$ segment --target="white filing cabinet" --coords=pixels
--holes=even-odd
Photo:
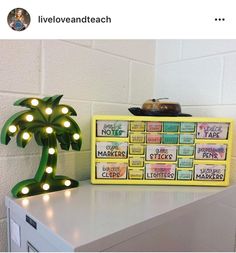
[[[6,203],[8,215],[8,235],[10,251],[234,251],[235,244],[236,210],[236,186],[231,186],[226,188],[214,187],[159,186],[97,185],[91,185],[88,181],[84,181],[79,188],[21,199],[14,199],[6,196]]]

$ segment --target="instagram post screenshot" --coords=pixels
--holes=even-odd
[[[236,246],[236,28],[235,1],[209,0],[142,0],[138,1],[128,0],[54,0],[46,1],[12,0],[1,3],[0,14],[0,252],[236,252]]]

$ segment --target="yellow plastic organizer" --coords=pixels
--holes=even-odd
[[[154,185],[184,185],[225,186],[229,185],[230,173],[230,166],[232,147],[233,120],[229,118],[175,117],[151,117],[129,116],[112,116],[98,115],[93,117],[92,124],[92,143],[91,166],[91,182],[94,184],[131,184]]]

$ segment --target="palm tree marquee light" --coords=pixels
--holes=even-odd
[[[69,121],[65,121],[64,124],[65,127],[67,128],[71,126],[71,123]]]
[[[42,185],[43,190],[47,191],[47,189],[48,191],[50,187],[49,184],[45,183],[44,185],[43,183],[43,187]]]
[[[65,186],[70,186],[71,185],[71,181],[69,180],[67,180],[64,182]]]
[[[9,130],[11,133],[15,133],[17,131],[17,127],[14,125],[10,125],[9,128]]]
[[[61,111],[62,111],[63,114],[67,114],[69,111],[70,110],[66,107],[63,107]]]
[[[53,133],[53,128],[51,127],[47,127],[46,129],[46,133],[50,134]]]
[[[32,99],[31,101],[31,105],[36,106],[40,103],[39,102],[37,99]]]
[[[49,148],[48,153],[51,155],[55,154],[55,149],[53,148]]]
[[[28,194],[29,192],[29,188],[27,187],[23,187],[21,191],[23,195],[24,194]]]
[[[74,140],[79,140],[80,136],[78,133],[75,133],[73,136]]]
[[[30,134],[28,132],[24,132],[26,133],[23,133],[22,137],[24,140],[28,140],[30,138]]]
[[[53,172],[53,168],[51,167],[47,167],[46,169],[46,173],[50,174],[51,173]]]
[[[48,115],[51,115],[53,111],[50,107],[49,107],[45,109],[45,113]]]
[[[67,151],[71,149],[78,151],[81,149],[82,141],[80,128],[72,116],[77,116],[76,111],[69,105],[60,104],[60,101],[63,95],[56,95],[39,98],[32,97],[19,99],[13,104],[17,106],[26,107],[28,111],[24,110],[20,111],[12,115],[4,124],[1,131],[1,143],[7,145],[15,136],[17,146],[24,148],[27,146],[30,141],[35,140],[38,145],[42,148],[42,154],[39,166],[33,178],[26,179],[16,184],[11,191],[14,197],[18,198],[62,190],[67,190],[78,186],[79,182],[65,175],[56,175],[58,153],[58,145],[63,150]]]
[[[26,120],[29,122],[32,122],[34,118],[33,115],[30,114],[26,116]]]

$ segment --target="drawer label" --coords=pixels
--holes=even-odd
[[[161,142],[161,138],[162,140],[161,134],[151,133],[147,133],[146,139],[147,143],[153,143],[160,144]]]
[[[179,155],[184,156],[192,156],[194,153],[194,147],[192,146],[179,146],[179,152],[178,150]]]
[[[127,137],[128,135],[128,121],[97,121],[97,136],[100,137],[108,136],[113,137]]]
[[[132,155],[143,155],[144,153],[144,146],[142,145],[136,144],[132,144],[134,145],[130,145],[129,148],[129,153]]]
[[[130,133],[130,142],[133,143],[144,143],[145,141],[145,133]]]
[[[218,181],[222,181],[224,180],[225,172],[225,165],[209,165],[197,164],[199,165],[195,165],[194,180],[207,180]]]
[[[163,140],[161,141],[165,144],[177,144],[178,142],[178,135],[176,134],[164,134],[162,138]]]
[[[128,143],[122,142],[97,142],[96,145],[96,157],[99,158],[127,158]]]
[[[179,158],[178,161],[178,167],[183,168],[191,168],[193,165],[193,159],[189,158]]]
[[[179,124],[180,123],[174,122],[164,122],[164,132],[178,132]]]
[[[176,161],[176,153],[177,147],[175,146],[169,146],[159,145],[161,146],[155,145],[147,145],[146,158],[146,160],[155,160],[172,161]]]
[[[225,160],[226,156],[226,145],[222,144],[223,145],[217,144],[196,144],[196,152],[195,157],[196,159],[207,160]]]
[[[144,131],[145,129],[145,122],[139,121],[134,121],[130,122],[130,130],[133,131]]]
[[[143,169],[129,169],[129,179],[143,179]]]
[[[194,132],[195,130],[195,123],[189,122],[182,122],[180,127],[180,131],[183,132]]]
[[[127,175],[127,170],[128,166],[127,163],[117,163],[109,162],[107,163],[100,162],[96,163],[96,177],[100,179],[106,178],[111,179],[126,179]]]
[[[147,122],[147,132],[161,132],[162,130],[162,123],[160,122]]]
[[[174,164],[146,164],[146,179],[169,179],[174,180],[175,178],[175,170],[176,168]]]
[[[177,179],[180,180],[191,180],[192,178],[192,171],[188,170],[179,170],[177,173]]]
[[[129,166],[132,167],[143,167],[144,165],[144,158],[140,157],[130,157],[129,160]]]
[[[180,134],[180,144],[193,144],[194,142],[194,138],[195,140],[194,136],[195,135],[189,134]]]
[[[229,123],[198,123],[197,126],[197,138],[202,139],[227,139]]]

